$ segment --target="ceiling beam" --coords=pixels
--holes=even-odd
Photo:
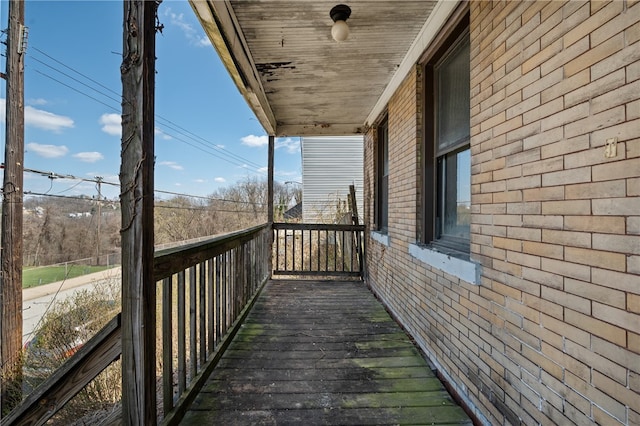
[[[189,2],[205,31],[236,85],[247,102],[268,134],[272,135],[276,134],[276,120],[268,101],[257,71],[241,29],[229,0],[212,0],[204,1],[190,0]]]
[[[336,136],[357,135],[362,134],[366,131],[361,123],[316,123],[312,124],[278,124],[276,136],[280,137],[291,136]]]

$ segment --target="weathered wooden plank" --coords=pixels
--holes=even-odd
[[[27,397],[25,401],[1,421],[3,426],[16,425],[28,425],[43,424],[109,365],[120,357],[122,348],[121,343],[121,316],[119,314],[113,319]]]
[[[172,301],[173,291],[173,279],[170,277],[163,280],[162,289],[162,344],[164,349],[162,353],[163,367],[162,377],[163,389],[163,412],[165,413],[173,408],[173,305]]]
[[[194,265],[227,252],[232,249],[254,238],[259,234],[269,229],[269,224],[263,224],[255,227],[227,234],[205,241],[158,251],[155,253],[154,266],[154,277],[159,280],[178,272],[186,269]]]
[[[202,388],[202,393],[218,393],[229,392],[238,394],[243,393],[274,394],[286,394],[303,393],[316,394],[326,392],[332,392],[338,390],[345,393],[368,393],[373,386],[378,392],[386,393],[393,392],[429,392],[441,390],[441,384],[436,380],[427,380],[420,378],[374,379],[364,378],[360,380],[353,378],[342,378],[334,380],[298,380],[294,378],[289,380],[263,380],[244,377],[243,380],[232,378],[221,380],[211,380]]]
[[[195,424],[209,418],[220,424],[262,424],[263,420],[281,424],[297,424],[304,422],[315,424],[396,424],[400,423],[471,424],[461,408],[454,403],[417,349],[366,288],[359,282],[325,282],[273,281],[269,284],[183,420],[182,424]]]
[[[320,380],[324,381],[348,379],[354,375],[354,369],[351,367],[319,370],[311,369],[303,370],[271,369],[250,369],[233,365],[227,369],[219,365],[211,377],[211,380],[241,380],[248,381],[261,380],[274,382],[291,380],[308,381]],[[421,366],[417,367],[382,367],[369,369],[370,377],[390,379],[399,379],[418,378],[423,379],[436,378],[432,371]]]
[[[446,405],[438,408],[430,407],[389,407],[384,410],[367,408],[338,409],[332,408],[308,409],[221,411],[194,410],[188,413],[183,422],[186,425],[199,425],[208,424],[214,419],[217,424],[228,426],[263,425],[280,424],[293,424],[297,425],[312,424],[332,425],[333,424],[362,426],[367,425],[391,425],[395,424],[424,425],[472,425],[470,419],[459,416],[459,407]]]

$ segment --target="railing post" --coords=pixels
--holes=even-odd
[[[269,252],[268,263],[268,275],[270,279],[273,269],[273,231],[272,226],[274,222],[274,161],[275,139],[274,135],[269,135],[268,152],[268,220],[270,232],[268,247]]]

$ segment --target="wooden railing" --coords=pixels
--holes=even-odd
[[[346,276],[361,277],[363,268],[363,234],[365,229],[364,225],[319,224],[308,224],[274,223],[274,267],[273,274],[278,275],[309,276]]]
[[[205,242],[158,252],[155,258],[155,278],[162,281],[161,337],[162,359],[162,403],[164,415],[164,424],[173,424],[181,419],[186,409],[201,388],[251,306],[258,291],[270,276],[269,266],[270,252],[270,230],[268,224],[234,233]]]
[[[154,276],[158,283],[159,298],[157,331],[158,363],[162,368],[157,373],[162,399],[158,405],[162,407],[163,424],[176,424],[201,387],[229,343],[262,287],[269,277],[271,231],[269,224],[222,236],[206,241],[155,252]],[[2,426],[45,423],[72,398],[121,355],[121,324],[120,314],[26,398],[23,403],[1,421]],[[118,424],[118,413],[107,420]]]
[[[204,241],[155,252],[154,276],[158,284],[157,290],[159,295],[157,332],[158,364],[161,368],[157,371],[162,423],[168,425],[177,424],[224,352],[271,273],[301,276],[362,276],[363,264],[363,225],[286,224],[276,223],[272,228],[267,224]],[[121,321],[118,315],[25,399],[22,404],[1,421],[2,426],[45,423],[72,398],[121,355]],[[120,423],[117,410],[106,422]],[[273,272],[269,267],[273,255]],[[270,247],[273,238],[273,253]]]

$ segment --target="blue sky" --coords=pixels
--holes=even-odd
[[[90,179],[100,176],[107,182],[118,183],[120,156],[120,105],[121,85],[119,67],[121,62],[123,6],[121,1],[27,1],[25,5],[25,24],[29,29],[27,55],[25,59],[25,168]],[[159,7],[159,21],[165,28],[156,38],[156,160],[155,183],[156,190],[201,196],[209,195],[217,188],[230,185],[249,176],[266,177],[267,136],[228,75],[186,1],[166,0]],[[25,173],[24,190],[28,192],[71,196],[96,194],[95,183],[69,179],[53,179],[33,173]],[[276,141],[276,181],[301,181],[299,138],[283,138]],[[4,158],[6,84],[0,79],[0,139]],[[0,0],[0,29],[8,27],[8,1]],[[118,188],[103,184],[103,196],[117,198]],[[6,60],[4,44],[0,68],[4,73]],[[169,198],[168,194],[156,193],[157,198]]]

